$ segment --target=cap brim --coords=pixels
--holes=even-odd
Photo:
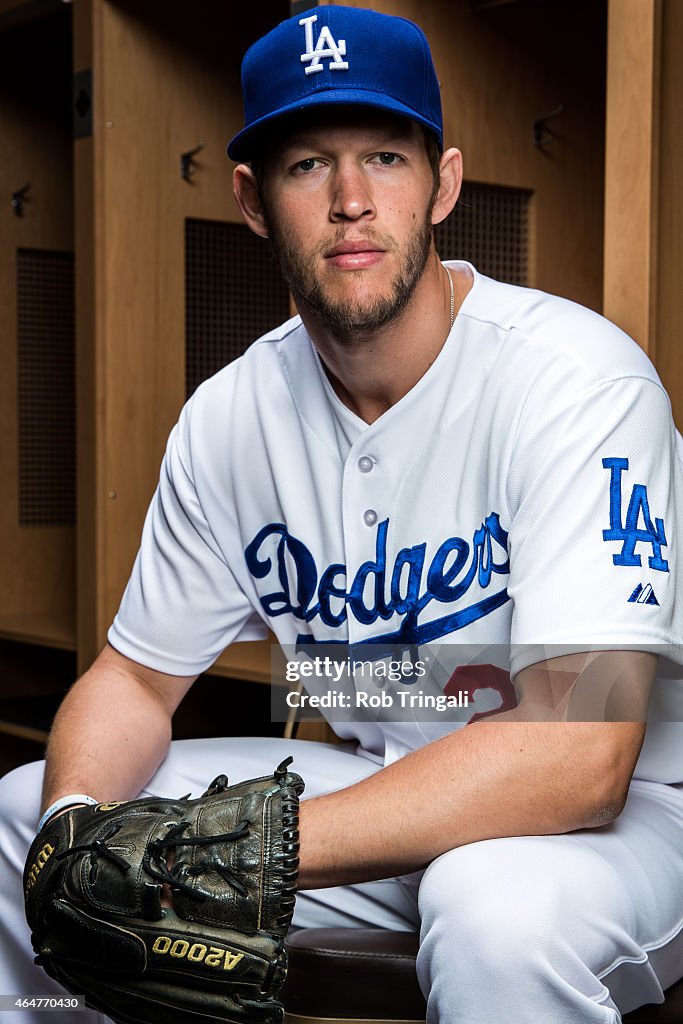
[[[421,124],[435,134],[442,149],[443,145],[441,126],[424,117],[411,108],[383,94],[367,90],[334,88],[327,91],[321,90],[277,110],[255,121],[235,136],[227,147],[228,157],[237,162],[248,162],[256,155],[261,147],[263,132],[276,121],[290,117],[298,112],[313,109],[317,107],[340,106],[358,106],[381,110],[404,116]]]

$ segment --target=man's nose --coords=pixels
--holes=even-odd
[[[376,212],[372,195],[371,183],[361,167],[356,164],[350,162],[337,167],[333,180],[333,191],[330,210],[330,219],[335,222],[374,218]]]

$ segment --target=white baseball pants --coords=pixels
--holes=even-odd
[[[299,893],[294,924],[311,927],[379,927],[422,931],[417,975],[428,1000],[428,1024],[488,1024],[505,1019],[524,1024],[617,1024],[622,1013],[644,1003],[661,1001],[662,990],[683,975],[683,788],[635,781],[623,814],[611,825],[560,836],[507,838],[474,843],[440,856],[425,872],[404,878]],[[177,741],[145,792],[175,796],[191,791],[197,797],[214,776],[225,771],[232,781],[268,773],[285,755],[294,754],[294,769],[305,778],[307,797],[347,786],[377,770],[377,766],[348,747],[278,739],[226,739]],[[35,965],[24,918],[21,873],[38,817],[43,762],[25,766],[0,779],[0,995],[63,995],[60,987]],[[11,1024],[103,1024],[107,1018],[93,1012],[72,1013],[17,1010],[2,1016]]]

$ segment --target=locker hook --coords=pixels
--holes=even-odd
[[[23,214],[23,209],[24,203],[29,201],[27,194],[30,188],[30,183],[27,183],[24,187],[12,193],[11,204],[12,207],[16,216],[21,217]]]
[[[554,137],[552,133],[548,130],[546,122],[551,119],[557,117],[565,111],[564,105],[559,104],[554,110],[547,114],[534,120],[533,123],[533,145],[542,149],[552,141]]]
[[[197,147],[189,151],[182,153],[180,157],[180,162],[181,178],[185,181],[192,183],[191,179],[195,169],[194,157],[205,147],[206,143],[202,140]]]

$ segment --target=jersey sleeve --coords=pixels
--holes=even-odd
[[[536,390],[520,418],[508,476],[510,572],[508,592],[513,602],[511,638],[513,674],[530,663],[571,651],[606,648],[653,650],[679,660],[683,623],[680,597],[683,572],[678,554],[677,526],[682,514],[683,493],[680,444],[666,393],[654,379],[630,377],[582,386],[573,392],[566,379]]]
[[[190,423],[189,406],[185,406],[179,422],[171,433],[162,465],[159,483],[147,513],[140,548],[117,614],[108,634],[109,643],[124,655],[148,667],[174,675],[195,675],[207,669],[228,645],[237,640],[261,639],[267,636],[267,628],[246,597],[217,543],[204,514],[192,474],[189,437]]]

